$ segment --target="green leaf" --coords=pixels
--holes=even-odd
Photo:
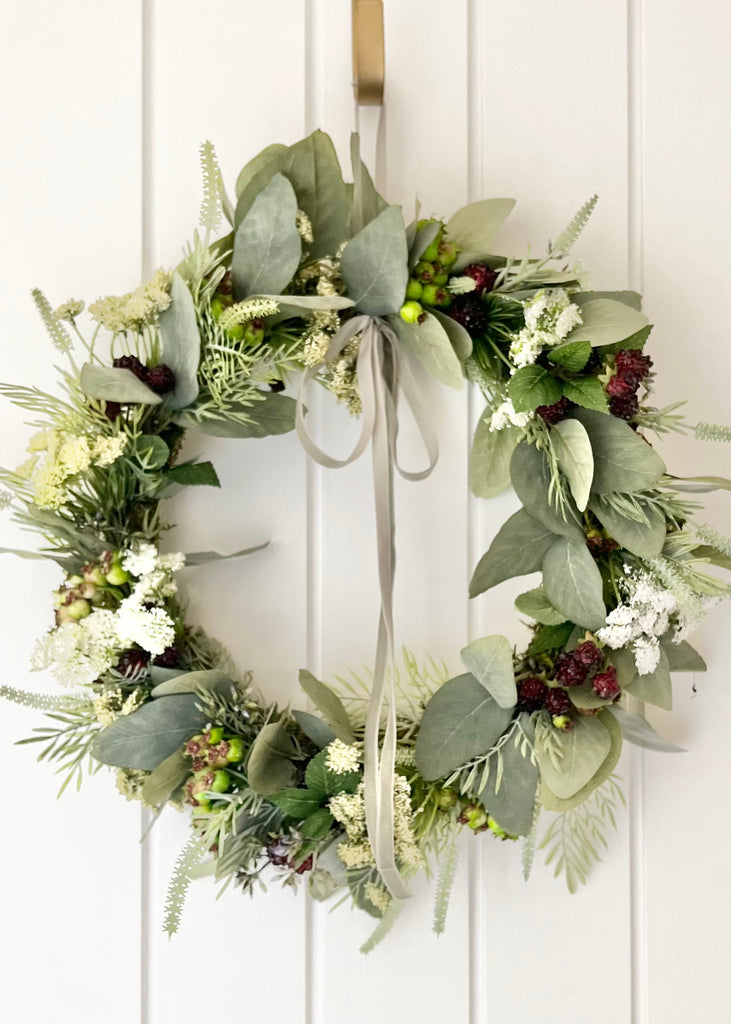
[[[348,236],[347,224],[350,208],[348,193],[332,141],[324,132],[317,130],[309,136],[286,148],[275,150],[270,146],[271,158],[262,161],[258,168],[242,182],[236,209],[236,225],[240,224],[248,212],[257,196],[277,172],[281,172],[290,181],[296,193],[298,205],[308,216],[312,224],[314,241],[308,244],[309,255],[312,259],[334,254]]]
[[[731,490],[731,479],[715,476],[699,476],[686,478],[672,477],[672,488],[677,491],[688,493],[705,493],[717,490]]]
[[[635,745],[656,751],[673,753],[686,752],[685,749],[662,739],[653,728],[643,715],[630,713],[617,706],[612,706],[609,711],[616,719],[621,727],[624,738]]]
[[[515,836],[527,836],[532,828],[536,792],[539,775],[538,766],[533,764],[529,753],[524,757],[519,746],[510,740],[501,747],[503,767],[502,777],[497,787],[498,778],[493,759],[490,775],[487,784],[480,797],[497,823],[509,834]],[[532,742],[534,731],[530,715],[523,713],[518,717],[523,730]]]
[[[358,133],[352,133],[350,140],[350,150],[354,181],[353,196],[349,219],[349,236],[354,236],[379,215],[389,205],[375,189],[373,181],[365,164],[360,156],[360,138]]]
[[[522,504],[527,512],[556,534],[581,540],[584,535],[577,510],[569,498],[565,499],[564,509],[566,518],[549,497],[551,490],[551,474],[546,454],[527,442],[522,442],[514,449],[510,467],[512,484]]]
[[[231,438],[259,438],[287,433],[294,429],[296,402],[293,398],[277,393],[271,393],[249,406],[234,406],[230,408],[231,413],[245,414],[251,420],[245,423],[235,419],[206,419],[200,422],[193,418],[184,416],[177,419],[181,426],[199,431],[207,436]]]
[[[335,295],[320,296],[316,295],[262,295],[253,297],[271,299],[278,304],[278,312],[267,317],[267,323],[275,324],[287,319],[307,317],[320,310],[341,310],[353,307],[353,302],[345,296]]]
[[[273,168],[277,166],[277,158],[286,151],[287,147],[280,143],[274,143],[269,145],[246,164],[239,174],[236,186],[237,199],[248,189],[250,184],[263,168],[269,165]]]
[[[195,463],[189,462],[170,468],[165,475],[168,481],[183,486],[211,486],[220,487],[220,482],[212,463],[208,462]]]
[[[172,280],[170,306],[160,314],[158,324],[161,342],[161,361],[172,370],[175,378],[175,386],[172,392],[164,396],[163,402],[165,409],[180,410],[192,404],[199,394],[198,377],[201,344],[195,307],[191,293],[180,275],[175,273]]]
[[[462,251],[459,259],[455,265],[455,272],[471,263],[473,254],[488,253],[494,235],[515,207],[515,199],[496,198],[483,200],[469,204],[457,210],[446,224],[446,234]]]
[[[528,655],[532,656],[549,651],[561,649],[566,645],[574,629],[573,622],[563,622],[555,625],[543,625],[536,633],[527,650]]]
[[[517,428],[506,428],[502,430],[490,430],[490,416],[483,416],[478,423],[475,433],[470,455],[469,472],[470,490],[476,497],[491,498],[505,491],[510,485],[510,459],[521,435]]]
[[[4,547],[0,547],[0,554],[10,554],[25,560],[49,560],[54,561],[56,560],[52,554],[48,553],[29,551]]]
[[[142,787],[143,802],[150,806],[158,806],[165,803],[171,796],[183,783],[192,771],[190,759],[181,747],[159,764],[145,780]]]
[[[731,557],[711,545],[699,545],[693,551],[693,555],[694,559],[705,559],[709,562],[719,567],[731,570]]]
[[[623,302],[618,302],[612,299],[591,299],[581,303],[582,324],[576,327],[568,336],[567,341],[588,340],[594,347],[612,344],[623,340],[636,333],[648,325],[648,320],[643,314]]]
[[[595,467],[592,488],[593,492],[600,494],[615,492],[632,492],[644,490],[653,487],[665,472],[665,464],[644,438],[633,431],[629,424],[615,417],[584,409],[575,409],[572,414],[586,428],[592,447]]]
[[[301,669],[299,673],[299,682],[304,691],[323,715],[326,721],[333,729],[337,738],[348,744],[355,743],[355,737],[349,717],[339,697],[326,685],[317,679],[309,671]]]
[[[660,652],[660,660],[654,672],[643,675],[635,674],[634,679],[622,685],[625,690],[640,701],[658,706],[666,710],[672,710],[672,684],[668,657],[665,651],[661,647]],[[613,656],[620,652],[612,652]]]
[[[536,734],[535,751],[542,779],[555,796],[563,800],[570,799],[593,779],[610,752],[612,743],[608,730],[598,717],[580,716],[574,720],[574,727],[567,731],[557,731],[551,738],[561,755],[558,768],[554,763],[549,748],[542,739],[542,733],[539,729]]]
[[[136,439],[135,453],[143,468],[147,471],[158,471],[166,465],[170,456],[170,449],[163,439],[157,435],[144,434]]]
[[[485,753],[496,741],[506,728],[512,716],[512,710],[501,708],[471,674],[465,674],[450,680],[438,689],[425,708],[417,738],[415,750],[416,764],[423,777],[428,781],[444,777],[462,766],[472,758]]]
[[[323,839],[330,831],[334,824],[334,819],[330,811],[326,808],[319,808],[305,819],[302,823],[299,830],[304,838],[315,841]]]
[[[598,708],[605,707],[612,701],[598,696],[594,691],[591,682],[588,681],[578,686],[571,686],[568,690],[569,696],[574,707],[583,710],[594,710]]]
[[[463,663],[467,669],[485,688],[500,707],[506,709],[513,708],[517,702],[517,690],[514,676],[512,648],[506,638],[500,635],[492,635],[475,640],[461,650],[460,655]]]
[[[97,734],[93,748],[94,756],[105,764],[147,771],[152,771],[192,736],[205,727],[208,718],[198,709],[195,696],[191,694],[166,697],[145,704],[131,714],[119,718]]]
[[[567,343],[548,351],[548,360],[571,373],[578,373],[584,368],[591,354],[591,344],[587,341],[576,341]]]
[[[639,312],[641,308],[642,299],[640,294],[634,291],[626,290],[621,291],[586,291],[574,292],[571,296],[571,301],[582,308],[591,302],[600,299],[607,300],[611,300],[622,303]]]
[[[400,209],[396,207],[387,207],[349,242],[342,253],[341,271],[347,287],[347,294],[353,301],[359,312],[376,316],[396,313],[403,302],[408,278],[407,253],[404,225]]]
[[[527,513],[524,509],[520,509],[506,521],[496,536],[485,555],[479,561],[470,583],[469,596],[475,597],[505,580],[537,571],[541,568],[543,557],[556,539],[556,534]]]
[[[623,737],[621,728],[615,718],[606,709],[599,712],[596,718],[582,718],[581,721],[593,721],[602,723],[609,734],[611,747],[608,754],[599,769],[586,785],[581,788],[571,797],[567,799],[562,799],[553,793],[543,780],[540,789],[540,800],[546,810],[561,812],[569,810],[585,801],[591,793],[605,782],[610,776],[614,770],[621,754]]]
[[[572,622],[587,629],[594,631],[605,625],[606,611],[602,595],[603,587],[601,575],[585,543],[561,537],[556,540],[543,558],[542,568],[544,588],[549,601]]]
[[[262,727],[252,745],[246,767],[247,778],[250,788],[261,795],[269,797],[292,783],[295,777],[295,769],[291,759],[294,752],[294,748],[282,721],[268,723]],[[319,802],[315,800],[313,810],[317,807]]]
[[[185,568],[201,566],[221,561],[229,561],[243,557],[257,552],[263,550],[269,546],[269,541],[259,545],[227,554],[223,554],[213,551],[206,551],[187,553],[185,555]]]
[[[598,378],[591,376],[587,376],[564,382],[563,393],[566,398],[580,406],[607,414],[609,410],[609,405],[607,397],[602,385]]]
[[[88,397],[100,400],[111,401],[123,404],[138,404],[161,405],[162,399],[128,369],[93,365],[86,362],[82,367],[80,373],[80,385],[82,390]]]
[[[424,252],[437,237],[442,227],[440,220],[430,219],[418,229],[416,221],[409,225],[407,229],[408,257],[409,270],[413,270]]]
[[[546,595],[543,586],[539,587],[520,595],[514,602],[517,610],[542,624],[554,626],[565,623],[566,617],[551,604]]]
[[[287,788],[269,795],[269,801],[280,809],[287,817],[297,821],[302,821],[308,818],[320,809],[320,798],[308,789]]]
[[[463,363],[471,356],[473,349],[473,343],[471,337],[464,327],[451,317],[437,309],[433,309],[431,312],[441,325],[448,336],[455,354],[460,362]]]
[[[226,673],[215,670],[200,670],[181,673],[155,686],[151,695],[156,698],[165,696],[194,693],[201,690],[230,695],[234,682]]]
[[[707,670],[706,663],[700,654],[686,641],[675,643],[668,634],[660,638],[660,645],[667,657],[670,672],[703,672]]]
[[[665,543],[667,526],[665,516],[655,505],[643,502],[641,498],[637,499],[647,517],[648,523],[639,522],[625,517],[612,506],[610,502],[598,494],[590,502],[589,507],[610,536],[620,544],[623,548],[644,559],[652,559],[659,556]]]
[[[302,253],[302,242],[296,226],[298,203],[292,184],[281,174],[276,174],[254,201],[249,211],[236,229],[232,261],[234,295],[237,301],[254,294],[279,294],[290,284],[297,271]]]
[[[305,782],[308,789],[322,799],[342,793],[354,794],[362,778],[360,771],[354,771],[337,774],[327,767],[327,761],[329,754],[328,749],[323,749],[308,763],[305,774]]]
[[[508,383],[508,392],[514,408],[516,412],[530,412],[542,405],[551,405],[559,401],[562,396],[562,386],[549,370],[539,365],[528,365],[517,370]]]
[[[449,336],[439,320],[428,311],[422,323],[407,324],[399,315],[388,316],[389,321],[403,346],[418,360],[431,375],[441,382],[451,387],[460,388],[463,382],[462,370],[460,362],[452,346]]]
[[[297,723],[304,734],[315,744],[322,749],[331,743],[336,737],[334,732],[329,725],[316,716],[304,711],[296,710],[292,712],[292,716]]]
[[[568,480],[572,495],[579,511],[584,511],[588,502],[594,470],[594,463],[591,444],[586,430],[578,420],[566,419],[555,424],[551,430],[551,439],[560,468]]]

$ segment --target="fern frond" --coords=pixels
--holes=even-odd
[[[536,799],[534,805],[532,821],[530,830],[523,840],[521,858],[523,880],[528,881],[530,876],[534,859],[537,841],[538,827],[541,811],[541,806],[540,801]]]
[[[721,534],[714,528],[707,524],[699,523],[693,527],[696,536],[706,544],[709,545],[728,557],[731,557],[731,539]]]
[[[552,246],[551,251],[552,255],[560,254],[564,256],[568,254],[586,226],[593,212],[599,197],[595,194],[582,206]]]
[[[232,221],[226,208],[229,203],[226,194],[222,176],[215,150],[211,142],[207,140],[200,147],[200,155],[203,185],[203,196],[200,214],[200,225],[209,232],[215,231],[219,226],[222,214],[226,215],[228,220]]]
[[[697,440],[720,442],[731,442],[731,426],[729,426],[699,422],[695,427],[695,436]]]
[[[192,877],[192,873],[204,856],[205,850],[201,837],[195,835],[188,840],[177,859],[166,895],[164,921],[163,926],[164,930],[170,937],[178,931],[187,893]]]
[[[378,924],[370,936],[360,948],[361,953],[366,954],[372,951],[388,934],[391,930],[403,908],[403,901],[393,899],[381,918]]]
[[[4,685],[0,685],[0,697],[18,705],[42,711],[56,711],[67,710],[76,705],[78,699],[65,695],[52,695],[27,691]]]
[[[33,289],[32,296],[37,309],[54,347],[61,352],[66,353],[70,352],[72,348],[72,341],[63,325],[53,314],[51,306],[46,297],[40,289]]]
[[[442,855],[435,894],[433,925],[434,934],[441,935],[444,931],[447,911],[456,873],[459,857],[458,834],[456,830],[451,833],[446,849]]]

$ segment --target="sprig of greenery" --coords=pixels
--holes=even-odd
[[[458,832],[456,825],[452,830],[446,848],[441,854],[439,871],[435,893],[435,898],[433,920],[433,932],[438,935],[444,932],[448,906],[456,874],[459,858]]]
[[[478,796],[483,792],[493,772],[492,762],[494,758],[495,792],[499,790],[502,781],[504,769],[503,750],[511,741],[524,758],[529,758],[532,764],[536,763],[533,744],[525,732],[518,718],[515,718],[508,728],[487,752],[474,758],[461,768],[454,772],[444,783],[445,788],[458,783],[460,793]]]
[[[176,862],[166,895],[163,928],[170,937],[178,931],[183,910],[189,887],[192,880],[192,873],[206,854],[206,848],[202,839],[198,834],[194,834],[184,846]]]
[[[59,351],[65,354],[69,354],[73,347],[71,339],[63,325],[53,314],[51,306],[43,292],[38,288],[32,290],[32,296],[38,312],[50,338],[52,345]]]
[[[69,703],[58,711],[48,712],[47,717],[57,724],[37,728],[33,730],[38,735],[19,740],[17,744],[46,743],[37,759],[57,763],[57,774],[64,774],[64,779],[58,793],[59,798],[71,782],[75,779],[77,792],[80,788],[83,780],[84,764],[89,775],[95,774],[102,765],[93,758],[92,747],[96,735],[100,728],[92,701],[82,698]]]
[[[696,439],[705,441],[724,442],[731,442],[731,426],[722,425],[699,422],[694,429]]]
[[[80,699],[67,695],[53,695],[28,691],[5,685],[0,685],[0,697],[13,703],[36,710],[47,711],[60,711],[75,707]]]
[[[587,225],[598,201],[598,195],[594,194],[590,199],[585,202],[553,244],[549,246],[549,251],[553,257],[567,256]]]

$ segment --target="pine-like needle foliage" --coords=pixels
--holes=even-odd
[[[433,923],[433,932],[438,935],[444,933],[448,906],[456,874],[459,858],[458,833],[456,827],[451,834],[446,849],[442,851],[435,895]]]
[[[33,300],[54,347],[61,352],[66,353],[70,352],[72,348],[71,339],[63,325],[53,314],[49,301],[40,289],[33,289],[32,294]]]
[[[567,256],[576,242],[586,226],[598,201],[598,197],[595,193],[589,200],[585,202],[553,244],[550,249],[553,256]]]
[[[183,848],[176,862],[166,896],[164,922],[164,929],[170,937],[178,931],[188,889],[192,880],[192,872],[202,859],[205,853],[205,846],[200,836],[196,833],[188,841]]]

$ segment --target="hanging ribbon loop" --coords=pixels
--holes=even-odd
[[[393,798],[397,734],[395,682],[395,647],[393,617],[393,594],[395,574],[395,530],[393,489],[394,467],[405,480],[421,480],[430,475],[438,459],[437,437],[411,368],[411,358],[388,323],[379,317],[359,315],[347,321],[331,341],[324,363],[334,360],[354,338],[360,336],[357,371],[362,410],[360,435],[349,456],[339,460],[325,453],[312,439],[305,422],[304,403],[306,388],[324,364],[305,370],[296,412],[296,430],[303,447],[316,462],[328,468],[339,468],[354,462],[371,443],[378,554],[378,571],[381,605],[373,683],[365,729],[364,768],[366,818],[369,838],[378,871],[394,898],[403,899],[410,895],[396,863]],[[397,412],[399,394],[404,395],[427,453],[427,466],[421,470],[407,471],[400,466],[397,454],[398,419]],[[381,721],[385,708],[386,720],[382,747],[380,741]]]

